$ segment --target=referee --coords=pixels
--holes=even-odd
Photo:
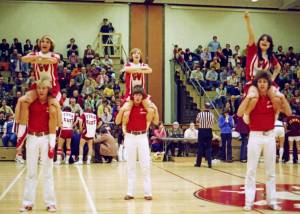
[[[210,105],[209,103],[205,103],[205,110],[197,114],[196,122],[197,122],[199,127],[198,132],[198,145],[196,162],[194,166],[196,167],[200,167],[201,165],[202,158],[205,154],[208,162],[208,167],[211,168],[212,162],[212,137],[213,139],[212,129],[214,121],[214,115],[209,111]]]

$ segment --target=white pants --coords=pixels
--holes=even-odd
[[[266,176],[266,199],[268,204],[272,205],[276,203],[276,190],[275,175],[276,153],[276,146],[274,130],[265,133],[261,131],[251,131],[249,135],[248,146],[248,153],[247,170],[245,182],[245,202],[247,206],[252,206],[254,202],[256,190],[256,172],[259,159],[262,149],[264,156],[265,172]]]
[[[135,191],[136,177],[136,156],[138,150],[139,161],[143,177],[143,181],[144,193],[145,196],[152,196],[151,188],[150,165],[150,153],[147,133],[139,135],[133,135],[128,133],[125,135],[124,142],[125,148],[127,156],[127,166],[128,186],[128,190],[127,195],[133,196]]]
[[[53,175],[52,171],[53,169],[53,159],[49,159],[48,155],[49,139],[49,135],[38,137],[31,135],[27,135],[26,151],[27,165],[27,174],[26,178],[24,194],[23,199],[23,205],[33,205],[35,200],[38,172],[37,174],[38,168],[38,163],[39,153],[41,158],[43,175],[44,181],[44,199],[46,206],[56,205],[54,190]]]

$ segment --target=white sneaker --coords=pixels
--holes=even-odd
[[[288,160],[290,161],[286,162],[286,164],[293,164],[293,160]]]
[[[23,205],[19,210],[19,212],[27,212],[31,211],[33,206],[31,205]]]
[[[48,212],[56,212],[56,206],[54,205],[49,205],[51,206],[47,206],[46,209]]]
[[[67,158],[64,163],[68,165],[69,164],[69,160]]]
[[[280,211],[283,209],[281,207],[276,204],[271,204],[273,205],[269,205],[270,208],[275,211]]]
[[[77,165],[83,165],[83,161],[82,160],[79,160],[73,164]]]
[[[58,160],[54,162],[54,165],[61,165],[61,161],[59,160]]]
[[[91,163],[91,160],[87,160],[86,163],[88,165],[92,164]]]
[[[16,163],[20,164],[24,164],[25,162],[23,158],[23,157],[18,155],[17,157],[16,155],[16,160],[15,158]]]
[[[245,205],[243,208],[244,211],[251,211],[252,210],[252,206],[248,205]]]

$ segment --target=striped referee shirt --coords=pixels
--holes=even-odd
[[[198,123],[200,129],[203,128],[212,128],[214,123],[214,115],[209,111],[205,111],[198,113],[196,120]]]

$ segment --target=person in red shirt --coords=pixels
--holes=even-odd
[[[45,77],[50,79],[52,89],[51,90],[51,96],[48,97],[49,111],[51,112],[49,121],[49,128],[48,132],[50,132],[49,137],[50,141],[55,142],[56,136],[56,127],[61,127],[61,113],[59,101],[61,97],[59,84],[58,79],[57,67],[60,57],[58,54],[53,53],[54,47],[54,43],[53,39],[48,36],[43,36],[39,41],[40,52],[32,52],[23,57],[22,56],[22,61],[28,63],[32,63],[35,73],[35,79],[39,80]],[[33,84],[30,89],[25,95],[18,99],[16,110],[16,114],[15,119],[17,126],[18,133],[17,131],[18,140],[17,145],[17,150],[22,147],[25,131],[26,133],[26,126],[28,122],[29,114],[29,108],[32,103],[37,99],[38,95],[35,89],[37,88],[36,84]]]
[[[266,200],[271,209],[276,210],[281,210],[281,208],[277,205],[276,200],[275,168],[276,160],[276,145],[274,128],[275,126],[275,112],[271,100],[268,96],[268,91],[272,84],[272,82],[270,74],[266,72],[258,72],[252,84],[258,89],[259,97],[255,107],[250,112],[250,121],[249,126],[250,130],[248,144],[248,154],[247,169],[245,183],[245,203],[244,210],[249,211],[251,210],[254,203],[256,188],[256,170],[261,152],[263,149],[265,168],[267,181],[266,182]],[[240,118],[249,108],[250,97],[246,96],[239,107],[237,114]],[[287,109],[290,107],[283,107],[283,109]],[[285,104],[289,105],[286,100]]]
[[[151,180],[150,173],[150,153],[148,137],[147,132],[147,112],[145,108],[142,103],[143,99],[145,95],[144,90],[139,84],[133,88],[131,95],[133,101],[133,105],[130,113],[128,122],[126,126],[126,131],[127,131],[124,135],[124,144],[127,155],[128,187],[127,194],[124,199],[129,200],[134,199],[134,194],[136,179],[136,155],[138,151],[138,153],[140,166],[142,170],[143,177],[144,191],[144,200],[152,200]],[[120,110],[116,118],[116,125],[120,124],[122,121],[122,116],[124,113],[124,109],[120,109]]]
[[[145,92],[145,74],[149,74],[152,73],[152,69],[148,65],[143,63],[142,54],[141,49],[135,48],[130,51],[130,57],[129,61],[125,66],[125,85],[126,87],[124,100],[125,102],[122,107],[126,113],[123,116],[122,128],[124,133],[127,133],[126,126],[128,122],[128,116],[133,106],[133,102],[130,98],[132,93],[133,88],[138,85],[143,87]],[[150,99],[149,95],[145,94],[143,97],[142,103],[145,108],[147,112],[147,131],[153,118],[157,111],[157,107],[155,105]],[[159,121],[157,120],[156,125]]]
[[[251,98],[247,108],[243,116],[243,118],[246,124],[249,124],[249,116],[250,112],[254,109],[258,101],[259,94],[258,90],[252,83],[253,79],[254,79],[258,72],[268,72],[273,68],[272,81],[274,81],[280,72],[281,67],[275,56],[273,52],[273,41],[271,35],[264,34],[259,38],[257,44],[255,44],[255,38],[253,28],[250,22],[250,17],[248,12],[245,12],[244,17],[248,32],[249,37],[248,42],[247,50],[246,73],[246,79],[248,82],[244,89],[246,95]],[[283,104],[284,100],[284,94],[280,93],[277,86],[273,86],[276,85],[272,83],[268,90],[267,96],[270,98],[271,102],[276,114],[274,115],[277,117],[280,109]]]
[[[27,173],[24,192],[22,207],[20,208],[20,212],[26,212],[32,210],[34,204],[36,192],[38,174],[37,172],[39,156],[40,156],[42,164],[43,169],[44,187],[44,197],[46,208],[48,212],[56,212],[56,203],[54,189],[53,172],[52,174],[53,166],[53,160],[55,143],[51,144],[52,143],[49,139],[49,121],[50,115],[48,101],[48,95],[52,87],[51,82],[48,78],[43,77],[36,83],[37,87],[36,91],[37,93],[37,99],[30,105],[29,110],[29,114],[27,138],[26,154],[27,160]]]

